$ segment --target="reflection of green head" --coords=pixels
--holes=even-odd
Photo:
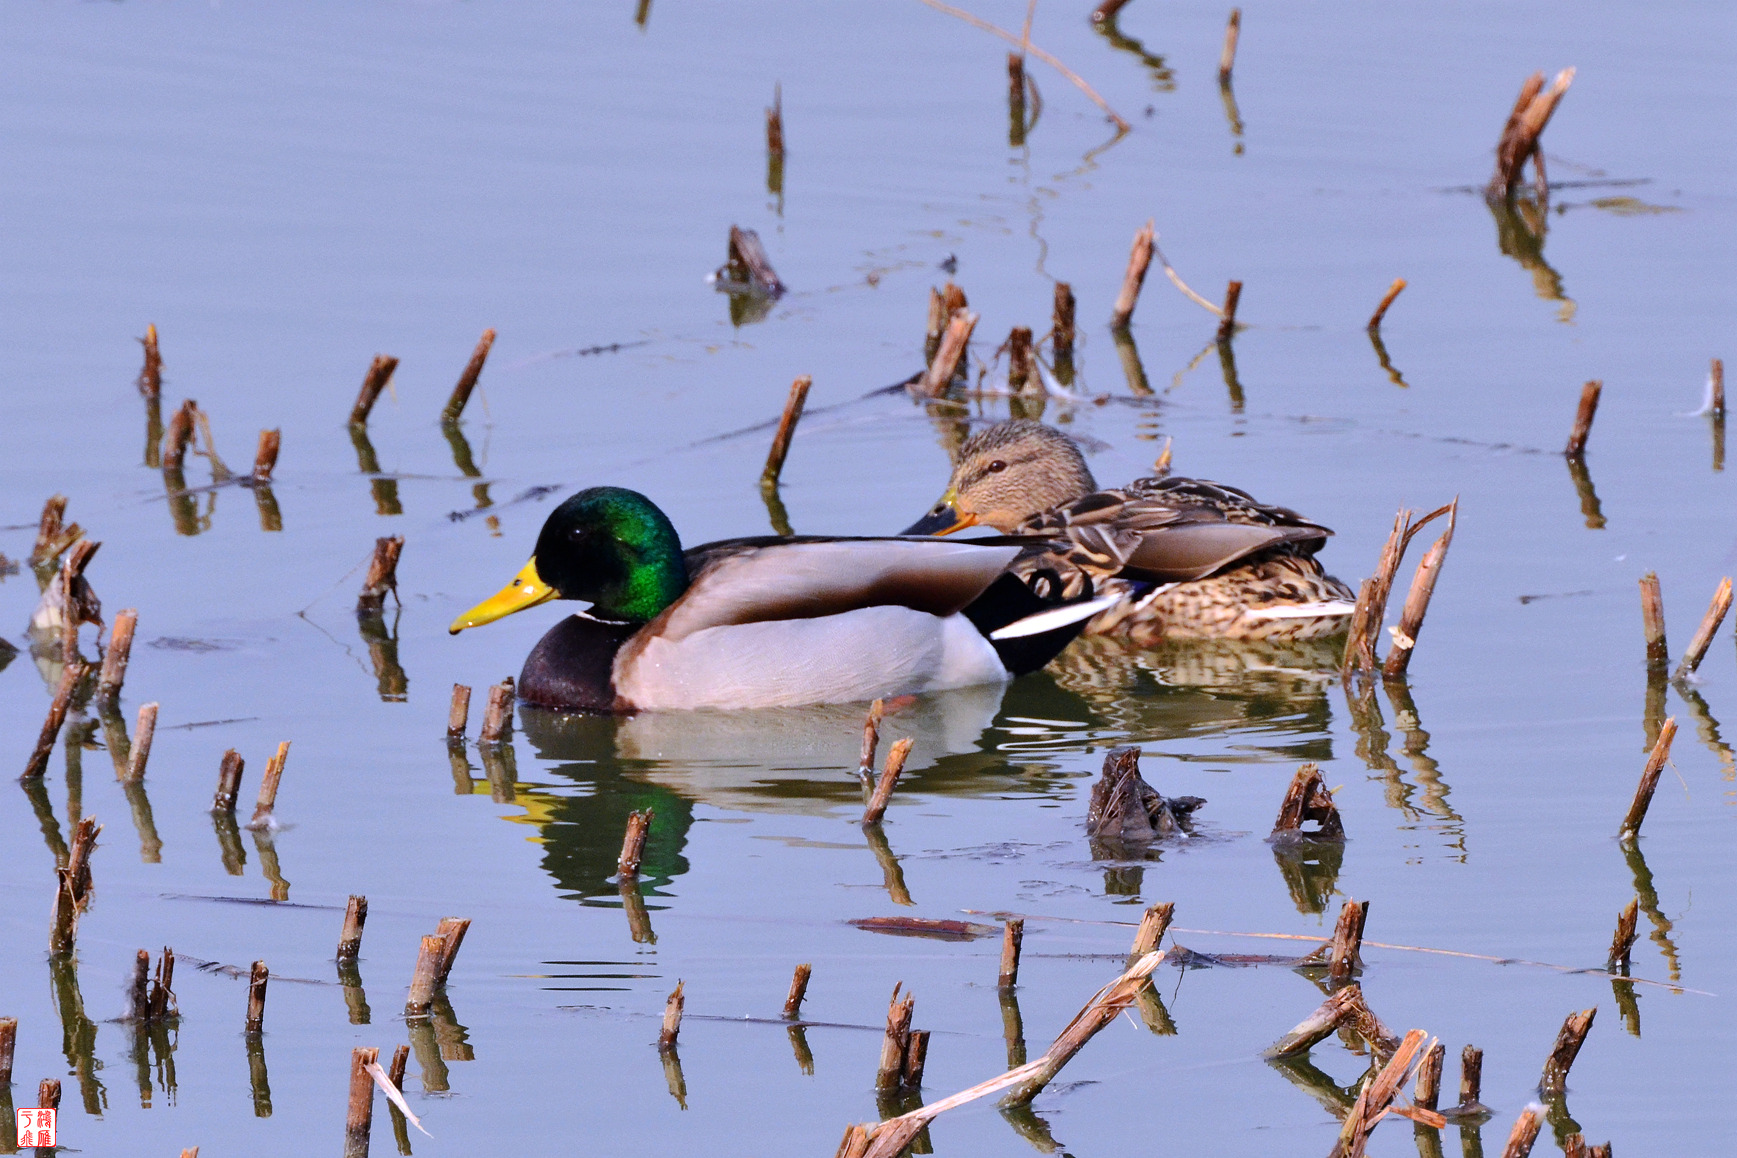
[[[550,514],[539,536],[533,559],[537,575],[562,598],[590,602],[601,617],[636,622],[652,620],[686,591],[688,578],[679,537],[665,514],[645,496],[621,487],[593,487],[570,497]]]

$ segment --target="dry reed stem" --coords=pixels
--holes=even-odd
[[[163,436],[161,459],[163,470],[168,471],[181,471],[184,466],[186,452],[194,437],[198,409],[196,401],[188,398],[174,413]]]
[[[1221,85],[1229,83],[1232,76],[1240,33],[1241,8],[1233,8],[1230,13],[1219,64],[1218,75]]]
[[[920,1089],[926,1064],[926,1058],[931,1034],[930,1030],[912,1030],[909,1035],[907,1050],[902,1069],[900,1084],[901,1088],[914,1091]]]
[[[1155,248],[1155,221],[1150,220],[1138,230],[1133,241],[1123,283],[1115,302],[1110,323],[1112,329],[1123,329],[1127,327],[1133,315]]]
[[[1479,1048],[1469,1044],[1462,1048],[1461,1064],[1460,1101],[1454,1109],[1461,1116],[1478,1113],[1485,1109],[1481,1102],[1481,1071],[1483,1051]]]
[[[1024,389],[1033,380],[1033,334],[1029,327],[1020,326],[1011,328],[1006,347],[1008,351],[1008,372],[1007,383],[1010,390]]]
[[[1366,329],[1371,332],[1378,331],[1387,311],[1407,285],[1406,278],[1396,278],[1383,296],[1367,324]]]
[[[44,775],[57,738],[65,720],[74,691],[87,669],[85,665],[75,661],[65,665],[36,744],[21,776],[22,780],[38,779]]]
[[[1727,576],[1722,579],[1704,616],[1673,675],[1673,679],[1684,679],[1695,671],[1704,656],[1732,603],[1733,594],[1732,579]]]
[[[968,342],[980,315],[961,308],[950,316],[934,357],[916,387],[918,393],[931,397],[937,397],[944,393],[966,352]]]
[[[1146,909],[1138,926],[1130,954],[1130,963],[1157,949],[1174,916],[1174,903],[1158,903]]]
[[[64,516],[68,501],[66,496],[57,494],[46,500],[39,522],[37,536],[29,560],[32,566],[37,566],[57,556],[82,535],[82,529],[76,524],[64,524]]]
[[[1391,634],[1392,644],[1383,667],[1386,678],[1399,679],[1405,677],[1446,554],[1451,544],[1457,523],[1457,497],[1448,509],[1448,523],[1445,532],[1430,548],[1420,562],[1402,608],[1400,622]]]
[[[362,614],[375,613],[383,609],[387,593],[396,594],[396,570],[404,545],[403,536],[378,537],[357,603],[357,611]]]
[[[750,286],[773,298],[781,297],[786,289],[776,273],[756,231],[731,226],[727,251],[727,266],[733,275],[748,282]]]
[[[781,83],[775,83],[774,103],[765,110],[767,149],[770,158],[782,159],[785,151],[782,117]]]
[[[1360,951],[1369,903],[1348,899],[1342,904],[1330,945],[1329,981],[1335,986],[1344,985],[1361,966]]]
[[[396,1047],[388,1073],[388,1079],[394,1087],[402,1091],[410,1049],[407,1044],[401,1044]]]
[[[275,468],[281,445],[281,429],[260,430],[254,467],[250,477],[256,483],[268,483]]]
[[[148,399],[160,398],[162,362],[157,331],[154,324],[148,324],[145,336],[139,340],[143,348],[143,365],[136,383],[141,394]]]
[[[795,967],[790,987],[781,1013],[786,1019],[795,1020],[800,1018],[801,1008],[812,973],[812,964],[802,963]]]
[[[1120,11],[1130,0],[1104,0],[1093,10],[1091,18],[1094,23],[1099,24],[1107,23],[1115,20]]]
[[[859,777],[866,780],[873,777],[880,725],[884,716],[884,701],[878,697],[872,703],[865,719],[862,740],[858,771]]]
[[[133,784],[141,782],[144,776],[154,737],[154,732],[160,704],[153,702],[143,705],[139,710],[134,738],[129,755],[124,783]]]
[[[130,652],[136,629],[137,609],[124,609],[117,613],[112,626],[109,644],[103,659],[97,694],[99,704],[112,704],[117,700],[121,691],[130,658]]]
[[[1348,633],[1342,669],[1346,675],[1354,671],[1371,672],[1377,667],[1376,641],[1396,574],[1411,539],[1430,522],[1454,509],[1450,503],[1414,521],[1414,511],[1404,508],[1398,512],[1393,529],[1382,550],[1374,575],[1362,582]]]
[[[1543,1123],[1543,1118],[1538,1109],[1529,1106],[1518,1116],[1502,1152],[1502,1158],[1526,1158],[1531,1152],[1539,1134]]]
[[[1710,360],[1709,381],[1709,412],[1716,419],[1723,419],[1726,411],[1724,380],[1724,367],[1722,359],[1714,358]]]
[[[1548,195],[1543,171],[1543,155],[1538,140],[1560,101],[1574,79],[1576,69],[1568,68],[1558,73],[1548,88],[1544,88],[1542,73],[1535,73],[1524,83],[1499,140],[1494,174],[1486,192],[1490,198],[1500,200],[1512,197],[1520,183],[1522,170],[1527,159],[1533,160],[1541,197]]]
[[[1630,967],[1632,950],[1637,938],[1638,898],[1631,900],[1620,914],[1613,936],[1607,960],[1607,967],[1611,972],[1625,971]]]
[[[949,315],[942,292],[931,287],[928,302],[928,310],[925,331],[926,363],[932,360],[939,340],[946,327]]]
[[[368,1070],[369,1065],[378,1065],[378,1048],[353,1048],[351,1066],[346,1124],[345,1158],[367,1158],[372,1120],[373,1097],[375,1082]]]
[[[454,683],[449,709],[447,736],[452,739],[462,739],[467,729],[471,692],[470,686]]]
[[[507,739],[510,730],[514,696],[513,680],[509,677],[497,685],[492,686],[489,691],[483,724],[479,736],[479,744],[499,744]]]
[[[1416,1071],[1416,1078],[1412,1100],[1415,1106],[1434,1111],[1438,1104],[1445,1059],[1445,1045],[1436,1041],[1426,1052]]]
[[[1567,1075],[1594,1021],[1596,1011],[1596,1007],[1570,1014],[1564,1022],[1543,1068],[1539,1089],[1548,1097],[1565,1093]]]
[[[1374,1078],[1366,1082],[1345,1120],[1334,1148],[1330,1151],[1329,1158],[1363,1158],[1370,1134],[1389,1108],[1408,1075],[1419,1050],[1423,1048],[1427,1036],[1423,1030],[1411,1029],[1391,1057]]]
[[[683,1011],[685,1005],[684,982],[678,979],[678,983],[667,999],[658,1043],[661,1051],[673,1050],[677,1043]]]
[[[914,1011],[914,996],[907,994],[901,999],[899,993],[902,983],[895,986],[890,1003],[879,1063],[874,1084],[876,1091],[891,1091],[899,1086],[909,1045],[911,1023]]]
[[[38,1094],[38,1107],[58,1109],[61,1098],[61,1082],[57,1079],[44,1079],[39,1083]]]
[[[349,895],[336,956],[338,962],[353,962],[358,958],[368,911],[367,898],[363,895]]]
[[[1067,1026],[1038,1061],[1039,1068],[1001,1099],[1004,1106],[1028,1105],[1037,1094],[1095,1034],[1116,1018],[1136,997],[1165,955],[1162,950],[1156,950],[1141,957],[1122,974],[1100,990],[1088,1004]]]
[[[921,0],[929,7],[959,19],[1021,47],[1026,52],[1058,71],[1079,89],[1109,117],[1121,133],[1129,132],[1132,126],[1111,108],[1105,100],[1082,78],[1053,55],[1029,43],[1028,37],[1024,40],[1012,33],[960,9],[936,0]]]
[[[1221,318],[1216,334],[1216,340],[1221,343],[1229,341],[1237,329],[1235,317],[1243,285],[1240,281],[1231,280],[1228,284],[1223,306],[1220,311]]]
[[[1002,947],[998,977],[998,987],[1003,990],[1011,989],[1017,985],[1024,930],[1024,919],[1016,917],[1007,920],[1004,925]]]
[[[1668,652],[1660,586],[1656,572],[1649,571],[1639,580],[1643,615],[1643,627],[1646,645],[1646,660],[1649,668],[1662,672],[1668,665]]]
[[[1577,406],[1576,417],[1563,453],[1568,457],[1577,460],[1583,457],[1587,439],[1594,419],[1603,384],[1598,380],[1589,380],[1584,386]]]
[[[1390,1053],[1399,1040],[1391,1034],[1368,1007],[1358,984],[1351,983],[1333,993],[1301,1022],[1263,1052],[1263,1057],[1275,1059],[1304,1053],[1339,1028],[1349,1027],[1362,1036],[1372,1050],[1378,1053]]]
[[[436,988],[443,988],[446,984],[457,955],[472,921],[467,918],[446,917],[441,919],[437,926],[437,935],[443,938],[444,942],[436,972],[435,983]]]
[[[1069,283],[1057,282],[1055,286],[1052,319],[1051,348],[1054,359],[1058,362],[1071,361],[1074,352],[1076,300]]]
[[[455,423],[460,417],[476,385],[496,337],[496,332],[492,327],[483,332],[465,368],[457,382],[442,412],[442,421]]]
[[[422,936],[404,1013],[407,1017],[426,1018],[430,1011],[446,946],[446,938],[437,934]]]
[[[264,961],[255,961],[252,965],[249,982],[248,1001],[244,1033],[257,1034],[263,1032],[263,1020],[265,1000],[269,978],[269,971]]]
[[[762,488],[776,488],[797,424],[801,417],[812,381],[812,376],[802,374],[794,380],[772,441],[761,479]]]
[[[1286,792],[1271,835],[1292,832],[1300,833],[1303,823],[1311,821],[1319,824],[1319,831],[1305,835],[1322,840],[1344,840],[1343,821],[1318,765],[1311,762],[1300,766]]]
[[[235,808],[244,769],[244,760],[235,749],[227,749],[221,761],[218,782],[212,805],[211,811],[233,814]]]
[[[0,1019],[0,1090],[10,1086],[13,1072],[17,1024],[17,1018],[7,1017]]]
[[[648,834],[649,826],[654,814],[651,808],[629,812],[617,867],[619,875],[624,878],[636,877],[640,867]]]
[[[1619,838],[1626,841],[1636,839],[1668,756],[1677,728],[1676,720],[1672,717],[1666,719],[1645,765],[1633,799],[1619,830]]]
[[[906,737],[896,742],[889,751],[885,765],[876,783],[872,797],[865,810],[861,823],[865,826],[881,823],[894,788],[900,776],[909,753],[914,743],[912,738]]]
[[[289,752],[290,741],[281,741],[273,757],[269,758],[263,776],[254,814],[246,827],[253,831],[265,830],[271,827],[276,796]]]
[[[398,364],[398,358],[386,355],[376,355],[372,361],[349,417],[349,424],[358,426],[365,425],[378,397],[390,380]]]

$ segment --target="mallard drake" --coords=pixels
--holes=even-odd
[[[943,499],[904,534],[943,534],[981,523],[1013,536],[1030,536],[1066,543],[1051,555],[1072,565],[1074,574],[1095,578],[1099,594],[1125,597],[1088,624],[1087,633],[1123,636],[1144,644],[1161,639],[1204,638],[1286,641],[1327,638],[1344,631],[1356,600],[1350,588],[1325,572],[1314,556],[1333,532],[1285,508],[1265,505],[1238,488],[1187,478],[1145,477],[1119,488],[1099,489],[1077,445],[1064,433],[1032,420],[1013,420],[987,428],[964,442]]]
[[[592,607],[557,623],[527,656],[517,687],[520,700],[554,710],[623,713],[647,709],[742,708],[845,702],[999,682],[1042,666],[1078,634],[1086,619],[1114,601],[1067,583],[1040,563],[1052,545],[1030,541],[960,541],[884,538],[746,538],[709,543],[684,552],[669,518],[646,496],[623,488],[594,487],[568,498],[547,517],[530,561],[506,587],[453,622],[452,634],[553,599],[582,600]]]

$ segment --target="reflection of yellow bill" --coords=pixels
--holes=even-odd
[[[466,612],[453,622],[449,629],[453,635],[465,629],[492,622],[518,611],[540,604],[557,597],[556,591],[541,580],[533,560],[525,565],[510,584],[494,595]]]

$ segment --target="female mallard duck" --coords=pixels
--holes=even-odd
[[[1287,509],[1264,505],[1237,488],[1186,478],[1148,477],[1114,489],[1099,489],[1077,446],[1067,435],[1031,420],[1000,422],[972,437],[962,446],[948,487],[940,502],[905,534],[943,534],[981,522],[1008,534],[1066,541],[1056,553],[1096,581],[1101,595],[1123,594],[1125,599],[1089,623],[1087,633],[1124,636],[1146,645],[1162,638],[1213,638],[1284,641],[1327,638],[1345,631],[1356,597],[1344,583],[1326,574],[1314,556],[1332,532]]]
[[[596,486],[568,498],[545,521],[531,559],[508,586],[452,623],[452,634],[556,598],[588,601],[593,606],[556,624],[527,656],[516,691],[521,700],[549,709],[624,713],[645,709],[766,707],[852,701],[998,682],[1043,666],[1080,632],[1084,621],[1113,600],[1095,599],[1037,564],[1049,544],[801,537],[730,539],[683,551],[672,523],[647,497],[626,489]]]

